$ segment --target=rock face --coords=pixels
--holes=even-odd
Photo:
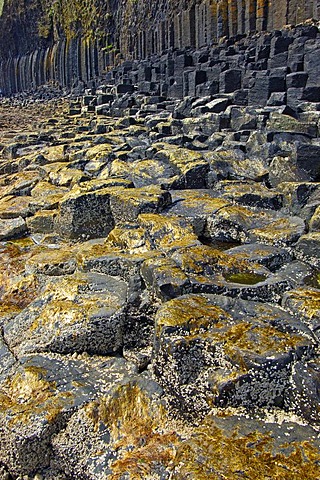
[[[56,81],[61,85],[71,88],[77,82],[80,88],[83,84],[101,77],[106,70],[123,60],[145,59],[153,55],[160,55],[166,51],[189,47],[198,49],[213,44],[226,37],[240,37],[249,33],[277,30],[288,24],[298,24],[312,18],[318,19],[320,7],[317,0],[308,0],[301,5],[300,0],[282,0],[275,3],[270,0],[163,0],[156,2],[149,0],[126,1],[122,0],[89,0],[85,2],[76,0],[57,2],[46,0],[39,2],[32,0],[27,5],[21,0],[5,0],[0,23],[0,67],[1,77],[0,88],[7,93],[29,90],[50,81]],[[261,43],[259,53],[249,61],[258,61],[262,66],[270,54],[275,57],[276,66],[282,66],[288,59],[288,49],[291,39],[275,39],[271,42],[267,40]],[[228,93],[241,86],[241,73],[237,62],[229,71],[224,66],[220,83],[221,91]],[[299,74],[303,57],[301,48],[297,46],[292,52],[291,58],[294,76],[290,78],[291,89],[305,87],[305,78]],[[316,82],[317,78],[317,48],[311,45],[306,60]],[[189,83],[195,87],[203,82],[205,73],[199,69],[189,76]],[[252,95],[261,100],[259,90],[270,81],[263,76],[256,79]],[[152,77],[150,67],[146,65],[138,80],[150,82]],[[277,92],[281,81],[275,79],[272,85],[265,86],[264,91]],[[189,58],[180,58],[179,68],[193,66]],[[199,57],[201,64],[205,64],[209,58],[205,53]],[[211,73],[209,81],[218,80],[215,73]],[[227,56],[235,54],[231,44]],[[316,93],[311,89],[307,94],[310,98]],[[127,82],[122,93],[130,87]]]
[[[316,480],[320,478],[319,434],[320,248],[319,217],[320,191],[319,154],[320,85],[317,72],[318,27],[311,23],[266,33],[224,39],[212,46],[200,39],[199,14],[217,15],[216,38],[241,28],[262,30],[288,16],[303,14],[290,3],[245,2],[245,15],[240,18],[239,2],[152,3],[139,1],[122,4],[110,2],[114,25],[124,53],[131,33],[143,31],[154,16],[155,55],[139,62],[151,40],[138,34],[134,56],[103,76],[90,73],[68,101],[55,88],[47,86],[25,95],[0,100],[0,477],[5,479],[166,480],[217,478],[260,480],[267,478]],[[54,62],[54,75],[66,86],[81,55],[81,37],[69,37],[73,17],[52,9],[67,37],[63,48],[47,45]],[[18,73],[15,82],[26,81],[27,58],[41,77],[41,55],[33,54],[8,62]],[[172,41],[196,48],[165,49],[169,38],[159,9],[174,23]],[[90,39],[86,44],[85,73],[97,59]],[[148,15],[132,23],[132,14],[148,9]],[[65,60],[76,44],[78,53],[73,63]],[[115,27],[120,17],[128,27],[120,34]],[[85,8],[78,29],[88,18]]]

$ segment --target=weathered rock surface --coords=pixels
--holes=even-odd
[[[0,477],[16,479],[25,474],[31,479],[128,479],[263,478],[293,478],[311,480],[319,479],[319,334],[320,330],[319,229],[319,101],[312,53],[318,44],[318,27],[307,26],[228,41],[204,49],[172,51],[144,62],[128,61],[107,74],[96,90],[93,84],[81,98],[40,103],[41,90],[23,103],[19,97],[1,101],[0,212]]]

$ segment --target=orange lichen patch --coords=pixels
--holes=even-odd
[[[206,330],[211,326],[232,320],[232,317],[224,310],[221,307],[211,304],[207,298],[199,295],[190,295],[187,297],[183,297],[169,301],[162,305],[157,315],[156,320],[157,330],[159,331],[164,327],[170,326],[175,327],[185,327],[189,333],[193,335]]]
[[[11,417],[10,424],[27,424],[32,422],[32,418],[43,413],[48,422],[53,421],[60,412],[67,406],[72,404],[73,400],[73,395],[69,392],[58,393],[55,382],[49,382],[45,379],[46,371],[39,367],[32,366],[25,367],[23,371],[15,374],[2,385],[0,391],[0,413]]]
[[[129,474],[130,479],[142,480],[152,473],[155,465],[161,465],[166,466],[172,462],[175,456],[175,448],[178,438],[176,433],[168,429],[166,413],[161,406],[152,404],[147,395],[136,385],[127,385],[120,387],[112,397],[99,399],[86,407],[87,415],[91,418],[97,430],[101,421],[109,428],[114,444],[114,449],[120,453],[117,460],[111,464],[112,473],[110,479],[119,480],[125,472]]]

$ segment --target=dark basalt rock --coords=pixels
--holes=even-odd
[[[20,57],[2,58],[0,78],[7,92],[26,90],[52,78],[65,87],[72,87],[71,99],[54,85],[0,100],[0,228],[0,477],[22,477],[47,480],[129,478],[179,479],[216,477],[276,478],[292,476],[306,480],[320,479],[318,441],[312,425],[319,427],[319,239],[319,85],[316,54],[319,48],[318,27],[312,23],[268,33],[258,32],[298,19],[301,12],[293,1],[279,2],[267,11],[247,9],[241,21],[227,2],[137,2],[109,2],[110,28],[101,30],[106,4],[88,1],[76,25],[55,5],[51,8],[56,44],[48,32],[46,50],[20,50]],[[13,12],[7,3],[3,19]],[[16,18],[24,18],[22,4]]]

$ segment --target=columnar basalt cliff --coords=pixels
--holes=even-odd
[[[48,81],[56,81],[62,86],[71,87],[77,80],[87,82],[102,76],[106,70],[116,63],[129,59],[142,59],[154,54],[158,55],[169,49],[190,47],[195,48],[212,45],[224,37],[231,37],[256,32],[279,29],[288,24],[297,24],[311,18],[319,18],[320,1],[281,0],[276,2],[272,0],[162,0],[155,1],[149,0],[91,0],[87,1],[77,0],[59,2],[51,0],[31,0],[27,2],[20,0],[6,0],[4,4],[0,25],[0,45],[1,71],[0,88],[7,93],[29,90]]]

